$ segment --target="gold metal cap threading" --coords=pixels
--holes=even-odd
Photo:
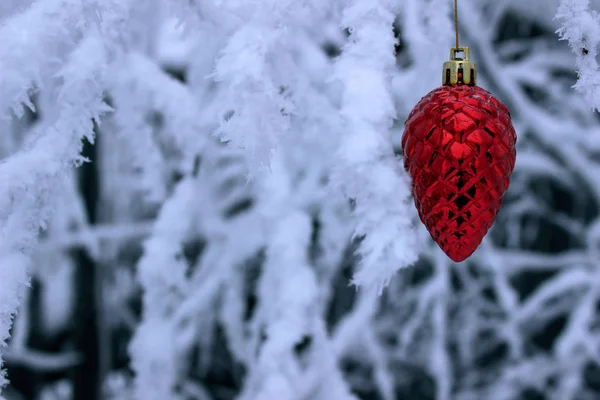
[[[445,62],[443,66],[443,72],[442,81],[443,85],[450,86],[464,85],[474,86],[476,83],[476,64],[470,60],[470,53],[468,47],[460,46],[462,47],[453,47],[450,51],[450,60]]]

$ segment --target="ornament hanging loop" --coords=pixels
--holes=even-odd
[[[443,85],[448,86],[467,85],[472,86],[476,85],[476,64],[470,60],[470,55],[469,48],[464,46],[459,46],[458,10],[458,0],[454,0],[454,14],[455,36],[455,47],[452,48],[450,52],[450,60],[444,63],[442,81]]]
[[[468,47],[462,46],[463,47],[453,48],[450,51],[450,60],[445,62],[443,68],[443,74],[442,81],[443,85],[448,86],[467,85],[472,86],[476,85],[476,64],[470,60],[470,52]]]

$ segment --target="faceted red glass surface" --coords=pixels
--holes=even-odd
[[[460,85],[455,87],[443,86],[427,94],[413,109],[406,122],[402,142],[405,168],[413,180],[413,197],[420,218],[440,248],[455,262],[463,261],[474,252],[492,225],[501,206],[504,194],[508,188],[516,157],[516,134],[512,125],[508,109],[488,92],[477,86]]]

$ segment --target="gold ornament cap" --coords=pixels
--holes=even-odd
[[[453,47],[450,51],[450,60],[445,62],[443,66],[443,74],[442,79],[443,85],[448,86],[467,85],[472,86],[476,85],[476,64],[470,60],[470,56],[469,47]]]

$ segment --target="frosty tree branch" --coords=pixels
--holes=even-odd
[[[278,152],[273,161],[272,174],[264,176],[265,192],[270,194],[263,211],[268,222],[267,229],[268,242],[265,267],[258,288],[260,303],[253,323],[256,335],[265,335],[264,343],[259,344],[258,354],[241,396],[240,400],[251,400],[265,398],[299,400],[304,398],[354,400],[338,368],[336,354],[330,346],[319,302],[317,281],[315,274],[308,264],[305,250],[309,243],[311,231],[310,217],[304,211],[297,209],[290,197],[292,193],[289,173],[285,167],[283,155]],[[298,356],[294,349],[304,340],[308,340],[308,347]],[[303,363],[309,364],[311,368],[304,368]]]
[[[29,97],[31,90],[38,90],[43,86],[44,80],[57,71],[60,66],[55,57],[59,57],[58,48],[72,49],[77,42],[76,38],[84,33],[88,25],[89,17],[93,15],[94,1],[86,7],[80,0],[52,0],[37,2],[26,11],[13,17],[0,28],[0,90],[0,116],[2,116],[11,108],[16,115],[22,115],[22,105],[33,107]]]
[[[395,112],[390,92],[390,75],[395,64],[392,26],[395,16],[386,1],[356,0],[344,11],[343,26],[350,28],[351,34],[335,67],[334,77],[340,80],[344,86],[341,114],[344,120],[338,155],[338,165],[334,172],[335,181],[348,197],[355,200],[355,214],[357,222],[355,237],[364,237],[359,251],[361,258],[359,269],[354,278],[354,283],[367,288],[381,288],[387,284],[397,270],[415,262],[418,256],[418,245],[415,232],[411,225],[411,212],[408,204],[410,196],[409,182],[394,156],[389,131]]]
[[[144,311],[142,322],[138,327],[130,345],[130,351],[132,359],[132,366],[136,374],[135,394],[138,399],[178,399],[175,387],[179,379],[179,361],[175,338],[177,329],[171,317],[180,304],[187,295],[188,284],[186,278],[187,265],[181,253],[184,240],[189,236],[192,220],[186,213],[192,208],[195,195],[195,180],[187,178],[178,185],[172,197],[165,203],[155,224],[153,234],[145,243],[144,255],[138,266],[138,276],[145,292],[143,297]],[[172,225],[177,221],[177,226]]]
[[[258,167],[269,165],[272,153],[277,147],[281,137],[290,129],[289,115],[293,110],[293,106],[285,92],[285,82],[280,79],[284,77],[275,75],[280,71],[279,62],[271,55],[276,51],[282,51],[285,59],[286,51],[282,45],[282,41],[286,34],[282,27],[276,27],[276,18],[256,9],[249,11],[255,14],[232,35],[217,61],[213,79],[227,86],[225,95],[227,100],[223,109],[218,134],[225,141],[231,141],[233,145],[247,152],[252,174]],[[271,13],[278,8],[273,3]],[[238,96],[242,91],[245,96]]]
[[[55,187],[60,187],[59,181],[66,179],[69,169],[85,161],[80,155],[84,140],[93,141],[94,122],[98,122],[101,115],[109,110],[103,99],[103,89],[109,56],[110,42],[104,40],[101,34],[116,23],[121,15],[115,13],[101,21],[97,20],[97,5],[93,2],[84,5],[79,1],[54,0],[36,3],[25,12],[11,19],[0,31],[0,71],[0,88],[4,102],[0,101],[0,114],[11,108],[19,115],[21,104],[29,104],[29,89],[40,87],[47,77],[43,72],[52,71],[62,82],[55,108],[49,112],[50,117],[34,133],[35,138],[27,148],[7,159],[0,167],[0,263],[1,278],[0,296],[0,346],[5,346],[13,316],[19,304],[20,292],[27,283],[28,253],[37,240],[39,229],[45,227],[51,212],[51,201]],[[52,62],[56,50],[65,45],[68,52],[72,49],[65,64]],[[27,35],[20,35],[22,25],[38,28]],[[7,384],[3,373],[0,377],[0,388]],[[84,29],[87,34],[78,44],[75,38],[84,34]],[[54,18],[47,18],[50,13]]]
[[[108,110],[102,99],[102,91],[97,82],[104,79],[105,66],[107,62],[104,44],[97,34],[91,34],[72,54],[60,73],[64,80],[58,103],[63,109],[55,121],[41,131],[38,138],[30,148],[13,156],[0,166],[0,211],[0,220],[2,235],[0,242],[0,260],[2,277],[0,291],[0,304],[2,304],[0,319],[0,338],[3,342],[7,339],[12,317],[18,306],[19,293],[27,282],[26,274],[28,261],[26,254],[37,239],[39,227],[44,228],[51,211],[49,206],[56,180],[64,179],[69,168],[83,161],[80,154],[83,139],[93,140],[93,121],[98,121],[100,115]],[[1,380],[0,387],[7,381]]]
[[[600,78],[599,67],[596,57],[598,53],[598,46],[600,42],[600,23],[597,12],[589,11],[589,0],[561,0],[556,17],[560,21],[562,22],[561,27],[558,31],[562,40],[567,40],[574,53],[576,54],[576,63],[578,70],[579,78],[574,87],[578,92],[582,93],[587,103],[593,108],[600,111]]]
[[[131,109],[131,113],[122,113],[131,117],[142,118],[154,111],[159,111],[164,115],[165,133],[163,140],[172,142],[178,151],[182,152],[185,164],[182,169],[184,173],[192,173],[193,157],[204,149],[209,141],[207,129],[212,122],[203,118],[202,109],[198,104],[188,87],[165,74],[153,60],[139,53],[130,53],[114,69],[110,87],[112,92],[118,94],[120,98],[127,95],[123,105]],[[130,137],[129,141],[140,140],[139,135],[133,130],[123,134]],[[140,163],[147,157],[148,153],[140,153]],[[157,146],[152,137],[143,139]],[[145,173],[153,174],[151,169]],[[131,143],[132,148],[138,144]],[[127,124],[126,117],[123,123]]]

